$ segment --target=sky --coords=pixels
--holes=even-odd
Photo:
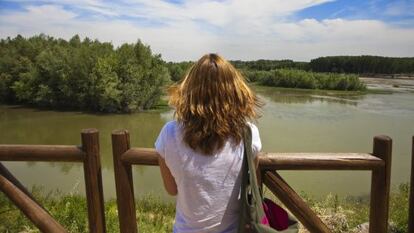
[[[19,34],[28,37],[42,33],[55,37],[69,39],[75,34],[104,42],[111,42],[116,46],[126,43],[134,43],[139,39],[150,46],[154,53],[161,54],[164,60],[173,61],[196,60],[204,54],[212,52],[220,54],[228,59],[237,60],[278,59],[290,59],[298,61],[307,61],[320,56],[343,55],[373,55],[403,57],[414,57],[414,0],[239,0],[121,0],[117,1],[105,0],[22,0],[8,1],[0,0],[0,38],[14,37]]]

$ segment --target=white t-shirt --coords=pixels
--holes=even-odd
[[[230,233],[237,232],[239,212],[239,198],[241,179],[241,168],[244,150],[243,142],[236,146],[232,145],[231,140],[227,141],[221,150],[210,156],[203,155],[193,150],[183,142],[182,127],[177,121],[169,121],[162,129],[155,143],[155,147],[157,151],[164,159],[176,182],[178,191],[176,205],[176,214],[174,228],[174,233]],[[261,148],[261,143],[257,127],[253,124],[249,123],[252,130],[252,142],[253,154],[255,157]]]

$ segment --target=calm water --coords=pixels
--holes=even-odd
[[[260,131],[264,151],[273,152],[372,152],[372,136],[383,134],[393,137],[392,186],[408,181],[410,172],[411,138],[414,133],[414,93],[348,95],[326,92],[295,91],[261,87],[256,89],[265,104],[263,115],[257,123]],[[115,198],[115,192],[110,135],[113,129],[128,129],[131,134],[131,146],[152,147],[159,131],[165,122],[172,119],[172,111],[142,113],[127,115],[97,115],[78,112],[59,112],[7,106],[0,106],[0,144],[80,144],[80,131],[84,128],[97,128],[100,132],[105,198]],[[370,172],[340,171],[292,171],[281,173],[297,191],[304,191],[320,197],[332,192],[341,195],[365,195],[369,193],[370,185]],[[46,191],[58,189],[68,193],[84,193],[83,170],[79,163],[6,162],[4,163],[23,184],[30,187],[34,185],[43,186]],[[134,166],[134,182],[136,195],[154,194],[166,198],[159,172],[157,167]]]

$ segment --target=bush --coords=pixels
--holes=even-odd
[[[257,82],[262,85],[269,86],[292,88],[315,89],[338,90],[365,90],[366,88],[365,84],[359,80],[358,76],[354,75],[350,75],[329,73],[318,73],[294,69],[275,69],[277,70],[265,71],[244,71],[243,73],[249,82]]]
[[[169,78],[169,73],[160,55],[153,55],[149,46],[145,45],[139,40],[133,44],[124,44],[114,50],[111,43],[103,43],[85,38],[82,42],[77,35],[68,41],[57,39],[43,35],[39,35],[26,39],[20,36],[13,39],[8,38],[0,40],[0,91],[0,101],[4,103],[18,103],[44,107],[78,109],[83,110],[105,112],[131,112],[154,107],[159,100],[162,92],[162,88]]]

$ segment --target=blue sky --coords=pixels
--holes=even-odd
[[[365,54],[391,56],[414,56],[414,0],[369,0],[365,1],[349,0],[219,0],[212,1],[202,0],[122,0],[118,1],[100,0],[54,0],[34,1],[28,0],[6,1],[0,0],[0,38],[19,35],[30,36],[43,33],[56,37],[68,39],[75,34],[86,37],[112,42],[116,46],[125,43],[130,43],[140,39],[151,46],[154,52],[159,53],[167,60],[193,60],[208,52],[217,52],[231,59],[240,59],[247,60],[263,58],[268,59],[281,59],[308,60],[315,57],[330,55],[356,55]]]

